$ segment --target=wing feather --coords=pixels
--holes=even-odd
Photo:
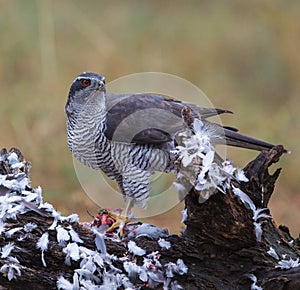
[[[143,144],[162,144],[171,140],[174,134],[183,128],[183,123],[181,117],[181,111],[184,106],[189,106],[192,110],[195,116],[199,116],[203,119],[224,113],[232,113],[228,110],[209,108],[201,108],[195,105],[167,98],[159,95],[151,94],[125,94],[123,95],[107,93],[107,124],[105,134],[108,139],[121,142]]]

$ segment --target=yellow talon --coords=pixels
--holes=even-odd
[[[110,233],[114,231],[114,230],[118,228],[120,229],[119,233],[120,237],[123,237],[124,235],[124,226],[129,223],[135,221],[128,218],[129,213],[133,207],[134,201],[132,198],[128,200],[124,211],[119,215],[116,214],[112,212],[108,212],[108,216],[112,218],[112,219],[116,221],[106,230],[106,233]]]
[[[131,220],[126,217],[122,215],[118,215],[111,212],[109,212],[108,215],[110,217],[116,221],[106,230],[106,233],[110,233],[119,228],[120,232],[119,230],[120,237],[123,237],[124,233],[124,226],[128,223],[133,222],[133,220]]]

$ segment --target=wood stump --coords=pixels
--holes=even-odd
[[[176,281],[176,283],[158,282],[156,289],[179,289],[300,289],[299,245],[300,241],[291,237],[287,227],[277,227],[273,219],[269,217],[271,213],[267,207],[280,172],[279,168],[271,176],[267,170],[272,164],[277,162],[283,153],[283,146],[277,146],[268,152],[261,152],[256,159],[250,162],[244,169],[249,182],[238,182],[232,179],[232,185],[225,193],[218,191],[203,203],[198,203],[198,195],[193,187],[185,198],[185,205],[187,216],[185,222],[186,228],[182,235],[168,235],[163,238],[172,245],[169,249],[160,247],[158,239],[145,236],[130,238],[126,237],[118,241],[104,238],[107,253],[116,257],[112,265],[125,275],[123,259],[130,255],[130,262],[134,258],[140,266],[145,255],[129,254],[128,242],[132,240],[147,253],[159,252],[163,275],[166,281]],[[80,268],[81,259],[66,264],[66,251],[62,251],[72,239],[59,245],[57,238],[58,230],[49,230],[55,219],[52,212],[42,207],[38,207],[36,203],[20,201],[22,207],[27,209],[15,216],[3,219],[6,212],[4,208],[8,204],[5,198],[12,190],[3,185],[0,180],[1,214],[2,212],[0,246],[1,250],[0,267],[0,289],[58,289],[57,281],[60,276],[74,284],[76,289],[76,280],[74,283],[74,270]],[[57,225],[65,229],[73,229],[82,240],[81,245],[94,251],[99,251],[93,229],[71,218],[57,219]],[[187,273],[176,271],[168,277],[167,267],[181,258],[187,268]],[[12,181],[16,173],[3,157],[0,162],[0,176],[10,176]],[[44,252],[45,266],[41,258],[41,249],[36,246],[42,234],[49,233],[47,248]],[[152,287],[149,283],[138,278],[128,277],[136,289],[148,289]],[[249,197],[253,204],[243,201],[232,188],[237,188]],[[28,175],[29,167],[27,163],[18,172]],[[23,227],[31,223],[37,225],[27,233]],[[17,149],[12,149],[17,155],[20,162],[24,162],[22,155]],[[97,289],[105,289],[100,287],[103,282],[100,276]],[[25,191],[36,192],[27,185]],[[11,252],[4,247],[13,245]],[[1,157],[8,153],[2,150]],[[9,230],[20,228],[13,233]],[[7,211],[14,210],[8,206]],[[124,289],[123,285],[117,289]]]

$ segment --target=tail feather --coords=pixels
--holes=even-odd
[[[261,151],[265,150],[269,150],[275,146],[275,145],[272,144],[264,141],[259,140],[255,138],[241,134],[235,131],[233,131],[227,128],[224,128],[225,137],[227,146],[228,145],[238,147],[255,150]],[[285,153],[287,153],[287,150],[285,150]]]

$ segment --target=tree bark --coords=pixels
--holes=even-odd
[[[238,188],[252,199],[256,209],[266,208],[271,197],[280,169],[271,175],[268,171],[269,166],[278,161],[283,152],[283,146],[277,146],[268,152],[261,152],[256,159],[251,162],[243,169],[250,182],[240,182],[232,180],[233,187],[229,188],[225,193],[217,191],[204,203],[198,203],[199,194],[193,187],[185,198],[185,207],[187,212],[186,229],[182,235],[169,235],[163,238],[171,244],[170,249],[163,249],[158,242],[158,238],[140,237],[130,238],[126,237],[117,242],[110,238],[105,239],[107,253],[112,254],[119,258],[128,255],[128,243],[131,239],[148,254],[156,251],[160,252],[160,264],[165,265],[171,262],[176,263],[179,258],[183,260],[188,269],[187,273],[179,275],[175,273],[173,277],[183,289],[300,289],[300,267],[289,267],[285,269],[276,266],[281,265],[280,261],[294,261],[297,266],[297,260],[300,256],[299,247],[299,240],[294,240],[290,235],[286,227],[277,227],[272,218],[266,218],[270,213],[268,209],[263,210],[264,216],[255,220],[253,208],[239,198],[234,192],[232,188]],[[25,203],[27,211],[16,216],[2,221],[5,227],[1,234],[0,246],[2,249],[0,261],[0,268],[6,265],[17,265],[22,275],[15,274],[11,280],[8,279],[8,272],[3,271],[0,275],[0,289],[57,289],[58,276],[62,276],[72,282],[74,275],[74,270],[80,268],[80,261],[72,261],[71,265],[66,265],[66,253],[62,251],[63,247],[57,241],[57,231],[49,230],[54,220],[53,213],[37,207],[36,204]],[[95,233],[83,223],[65,221],[57,221],[63,228],[72,227],[83,241],[82,245],[89,249],[95,250]],[[41,258],[41,250],[37,246],[38,241],[44,232],[49,232],[49,243],[44,255],[47,266],[43,266]],[[0,174],[8,176],[13,173],[10,165],[3,158],[0,162]],[[14,247],[10,256],[17,258],[18,262],[13,262],[6,257],[3,248],[9,243],[13,243]],[[113,265],[125,274],[124,265],[121,259],[116,259]],[[261,226],[262,232],[260,240],[255,232],[254,220]],[[12,190],[0,184],[0,192],[2,198]],[[135,277],[136,289],[146,289],[150,287],[147,283],[137,282]],[[24,224],[33,223],[38,226],[29,232],[24,231]],[[10,229],[23,228],[11,235],[7,234]],[[19,160],[24,161],[21,154],[18,150],[12,149],[17,153]],[[28,167],[24,167],[21,171],[28,175]],[[275,256],[268,253],[271,247],[275,251]],[[141,263],[142,256],[136,258],[136,263]],[[163,284],[159,284],[155,289],[163,289]],[[8,154],[2,151],[1,156]],[[3,211],[4,204],[2,201],[1,206]],[[99,286],[103,282],[100,278]]]

